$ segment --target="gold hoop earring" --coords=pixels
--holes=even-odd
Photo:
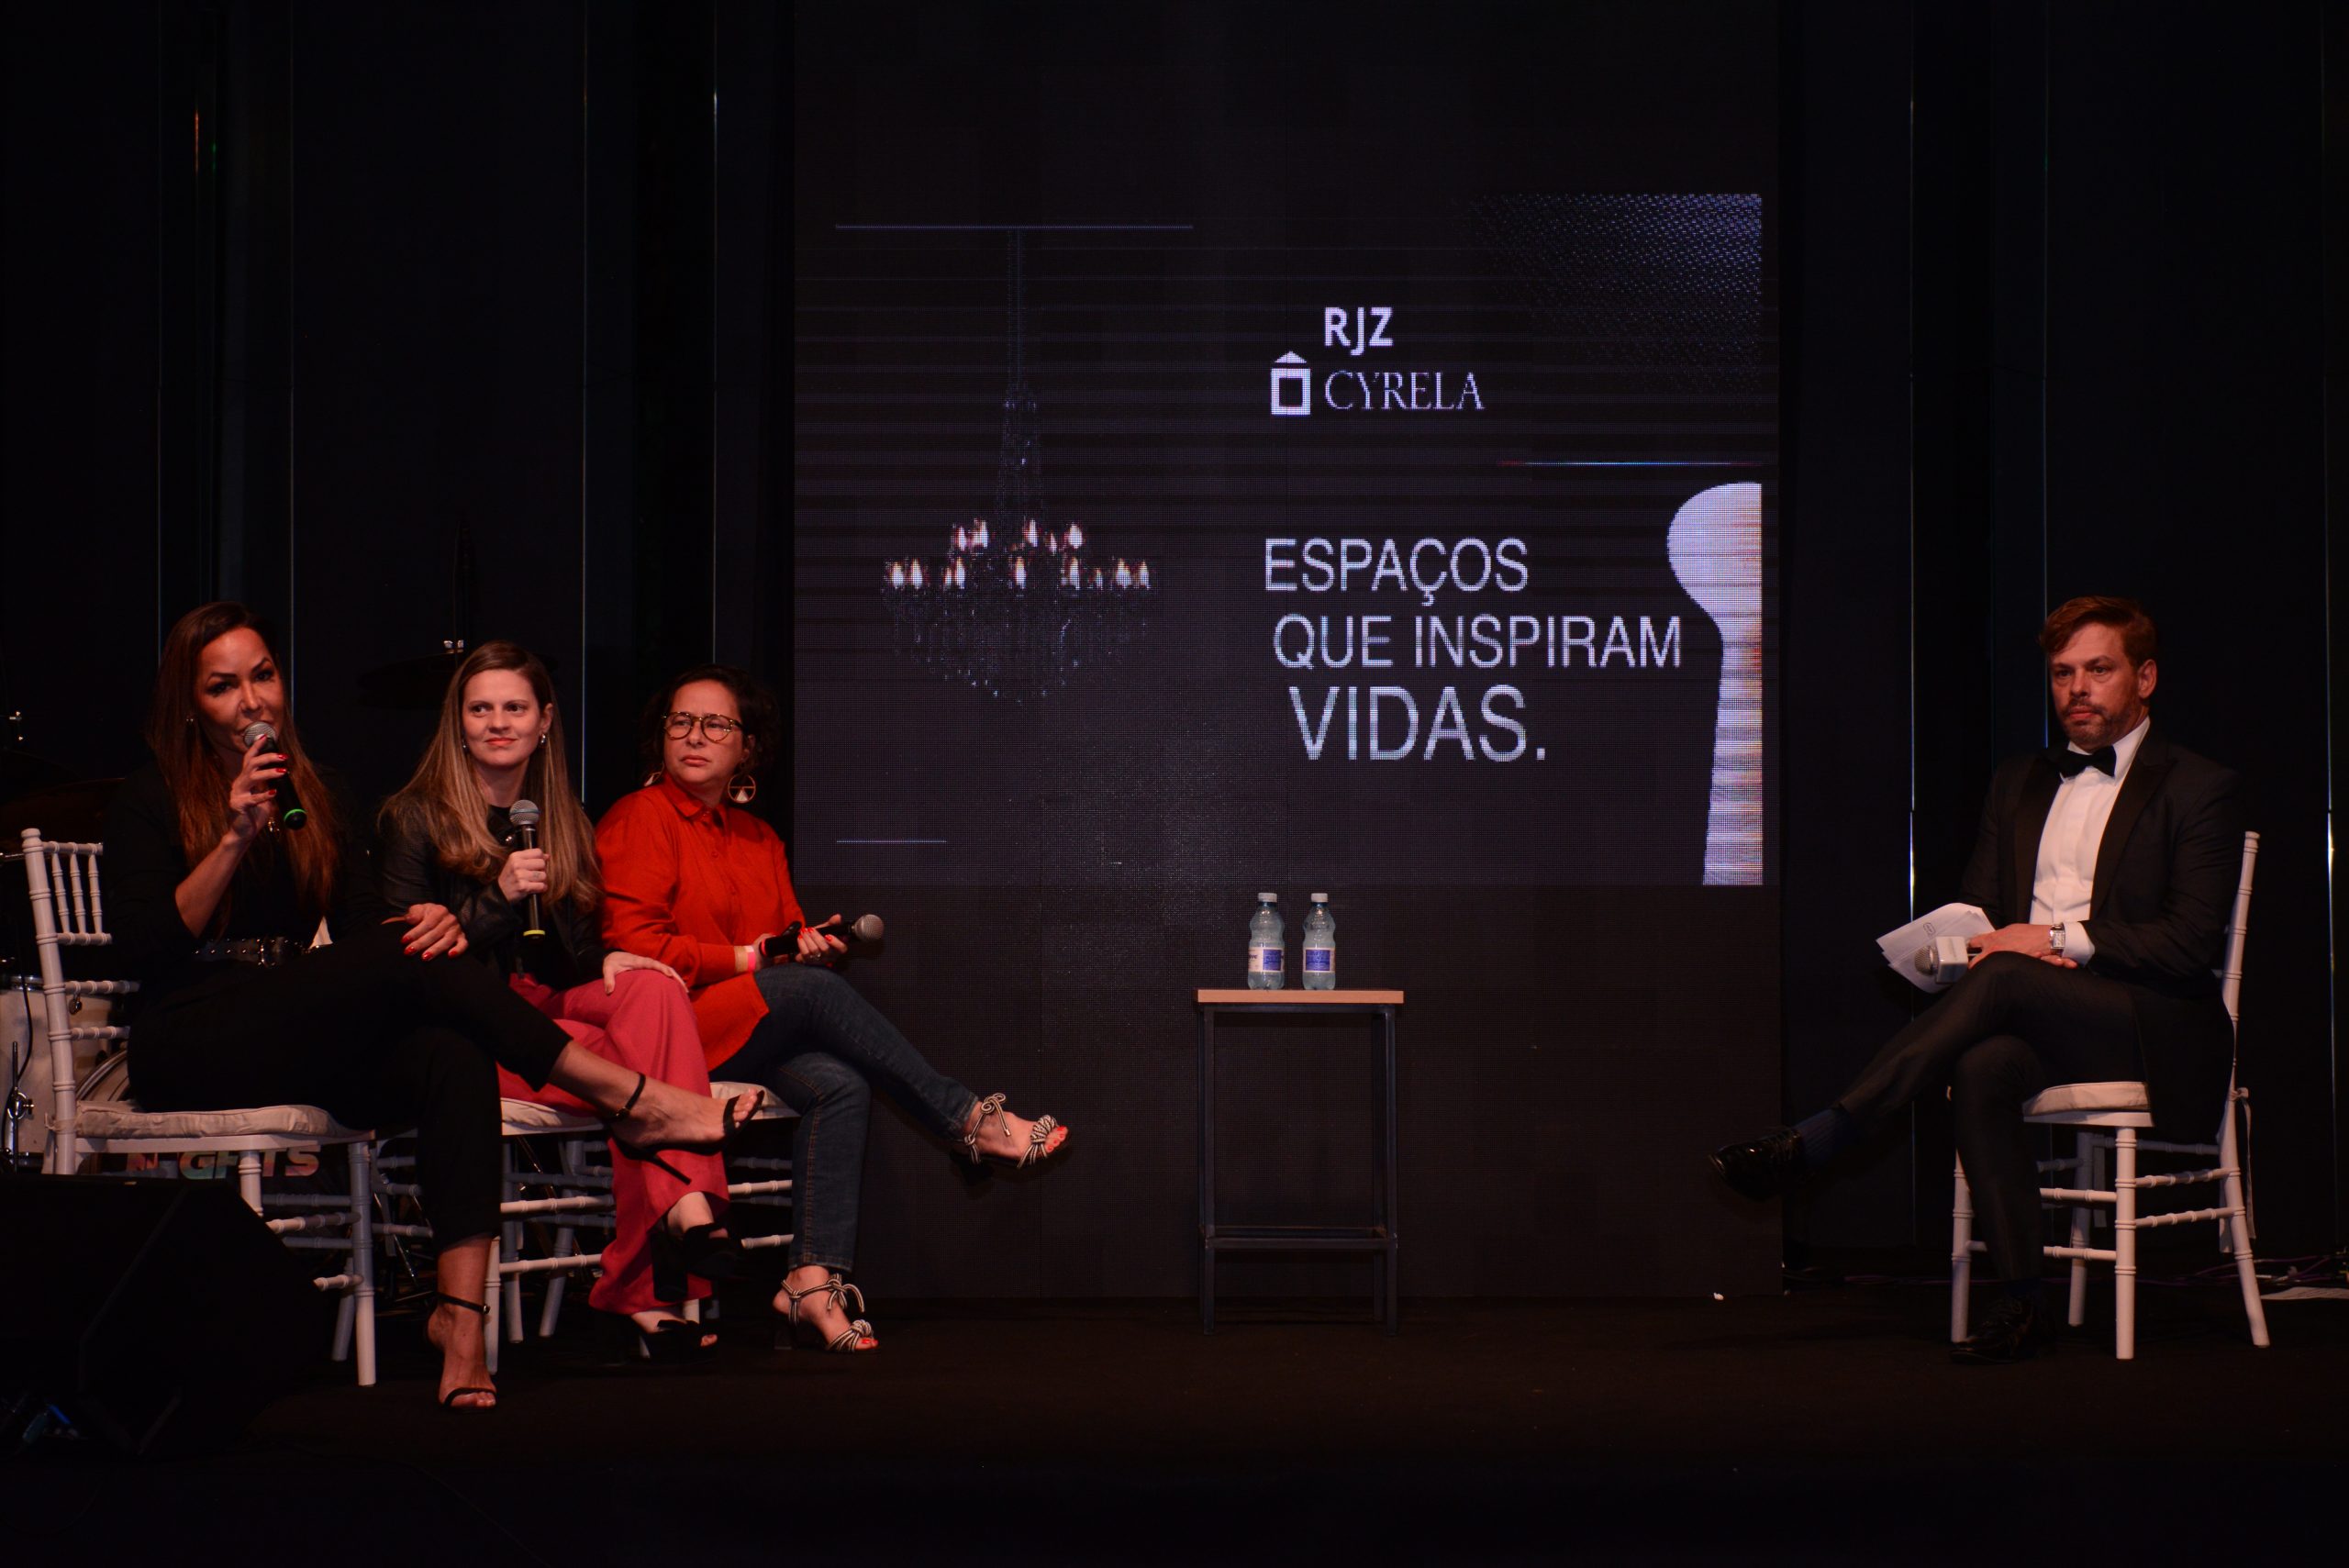
[[[747,772],[739,772],[729,781],[727,793],[729,802],[739,806],[746,806],[753,801],[758,792],[758,782],[753,774]]]

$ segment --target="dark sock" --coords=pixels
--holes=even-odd
[[[1858,1120],[1839,1105],[1831,1106],[1796,1124],[1795,1130],[1803,1142],[1806,1168],[1813,1173],[1819,1171],[1860,1138],[1863,1129]]]

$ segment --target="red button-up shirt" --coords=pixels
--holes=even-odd
[[[604,881],[603,925],[606,942],[613,948],[658,959],[677,970],[689,987],[707,1060],[713,1069],[741,1048],[767,1009],[751,974],[737,973],[735,949],[805,918],[793,888],[784,844],[769,825],[742,810],[702,804],[663,773],[657,782],[618,799],[598,824],[596,838]]]

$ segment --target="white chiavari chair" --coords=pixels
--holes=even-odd
[[[2257,1280],[2236,1129],[2237,1106],[2249,1099],[2232,1076],[2215,1142],[2181,1143],[2140,1138],[2153,1125],[2146,1086],[2140,1080],[2054,1085],[2025,1104],[2025,1120],[2034,1125],[2070,1128],[2076,1132],[2072,1156],[2041,1163],[2042,1173],[2068,1174],[2076,1185],[2042,1187],[2043,1206],[2071,1210],[2069,1243],[2043,1247],[2044,1255],[2067,1261],[2071,1268],[2067,1322],[2076,1329],[2084,1323],[2087,1270],[2091,1261],[2114,1266],[2116,1358],[2135,1359],[2139,1231],[2215,1219],[2219,1223],[2221,1249],[2232,1254],[2253,1345],[2265,1348],[2270,1341]],[[1972,1258],[1985,1244],[1972,1239],[1970,1193],[1961,1159],[1956,1164],[1952,1255],[1951,1338],[1954,1343],[1966,1339]],[[2221,993],[2231,1021],[2237,1018],[2249,903],[2260,835],[2247,831],[2221,974]],[[2212,1183],[2221,1187],[2221,1203],[2215,1207],[2149,1213],[2140,1210],[2141,1194]],[[2207,1168],[2141,1175],[2137,1159],[2145,1151],[2216,1161]],[[2112,1246],[2091,1246],[2091,1219],[2101,1209],[2111,1210]]]
[[[600,1268],[602,1248],[584,1246],[581,1231],[607,1235],[615,1222],[606,1131],[599,1122],[584,1115],[530,1101],[505,1099],[500,1106],[506,1154],[500,1230],[492,1246],[484,1298],[491,1311],[485,1325],[489,1370],[495,1373],[501,1343],[521,1344],[527,1336],[522,1285],[531,1276],[546,1279],[536,1322],[539,1339],[553,1337],[572,1276],[591,1276]],[[736,1202],[785,1199],[793,1188],[788,1159],[737,1155],[729,1162],[729,1197]],[[786,1120],[796,1115],[771,1091],[747,1084],[712,1083],[712,1096],[726,1102],[747,1094],[760,1096],[753,1121]],[[398,1179],[411,1159],[397,1153],[378,1156],[384,1172],[378,1189],[392,1198],[416,1198],[413,1182]],[[429,1236],[429,1226],[411,1222],[379,1225],[386,1238],[415,1239]],[[745,1248],[758,1250],[787,1245],[793,1236],[784,1233],[749,1238]],[[704,1315],[688,1307],[688,1318]]]
[[[73,1175],[91,1158],[110,1155],[234,1158],[240,1196],[289,1249],[342,1255],[345,1266],[313,1282],[340,1297],[333,1346],[334,1360],[354,1359],[360,1385],[375,1383],[373,1133],[341,1126],[319,1106],[285,1105],[198,1112],[142,1110],[128,1095],[124,1026],[75,1023],[76,1004],[93,997],[121,998],[136,992],[135,981],[67,979],[63,951],[109,946],[100,877],[103,844],[46,840],[37,828],[24,829],[22,842],[40,978],[51,1086],[44,1169],[53,1174]],[[340,1146],[347,1151],[350,1184],[346,1196],[263,1195],[263,1164],[276,1157]],[[76,1073],[75,1041],[94,1039],[116,1050],[84,1080]]]

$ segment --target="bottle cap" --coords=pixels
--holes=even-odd
[[[1276,893],[1269,892],[1259,892],[1259,902],[1270,904],[1278,902],[1278,896]]]
[[[1325,903],[1329,901],[1329,896],[1326,893],[1316,892],[1309,895],[1309,901],[1316,903]]]

